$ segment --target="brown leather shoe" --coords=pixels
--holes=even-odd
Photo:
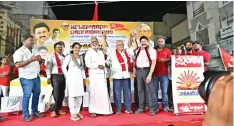
[[[61,115],[65,115],[67,113],[61,110],[59,110],[58,114]]]
[[[52,119],[53,118],[58,116],[55,111],[52,111],[51,114]]]

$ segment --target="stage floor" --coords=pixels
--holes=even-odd
[[[174,126],[200,126],[202,125],[203,115],[191,115],[177,116],[170,112],[159,112],[154,116],[149,116],[149,112],[141,114],[128,114],[124,113],[121,115],[117,115],[113,114],[108,116],[98,116],[95,118],[91,118],[89,114],[87,109],[83,109],[81,113],[85,116],[85,118],[81,120],[75,122],[70,120],[70,116],[69,114],[55,118],[51,118],[49,114],[50,113],[46,113],[46,117],[44,118],[39,119],[35,119],[34,118],[32,122],[23,122],[22,120],[22,116],[20,115],[12,115],[0,114],[3,116],[9,119],[9,120],[0,123],[1,126],[54,126],[167,126],[170,124],[174,124]]]

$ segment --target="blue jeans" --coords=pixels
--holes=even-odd
[[[160,82],[161,89],[162,93],[162,105],[163,109],[167,107],[168,101],[168,97],[167,93],[169,80],[168,81],[168,76],[167,75],[163,76],[157,76],[154,80],[155,91],[156,101],[155,99],[156,105],[157,110],[159,106],[158,105],[158,98],[159,82]]]
[[[25,116],[29,116],[29,109],[28,111],[29,106],[29,102],[31,95],[32,94],[33,94],[32,99],[32,103],[31,107],[32,113],[33,114],[36,112],[38,112],[38,106],[39,98],[41,91],[40,79],[38,76],[37,78],[31,79],[20,78],[21,88],[22,86],[23,92],[23,97],[22,102],[23,114],[24,118]]]
[[[117,108],[117,111],[121,111],[122,107],[121,99],[122,89],[123,87],[124,102],[124,106],[125,110],[131,110],[131,83],[130,78],[126,78],[128,79],[113,79],[113,83],[114,97],[114,102]]]

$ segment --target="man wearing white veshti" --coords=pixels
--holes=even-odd
[[[91,48],[86,52],[85,58],[85,62],[86,66],[89,70],[89,79],[90,89],[89,93],[90,97],[89,106],[89,113],[91,113],[91,117],[95,118],[96,116],[96,114],[101,114],[106,115],[111,114],[113,113],[107,89],[107,84],[105,74],[106,73],[105,68],[105,59],[104,54],[98,47],[98,40],[96,37],[92,37],[91,40],[91,45],[90,43]]]

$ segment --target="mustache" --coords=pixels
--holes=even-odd
[[[40,39],[43,37],[47,37],[45,36],[41,36]]]

